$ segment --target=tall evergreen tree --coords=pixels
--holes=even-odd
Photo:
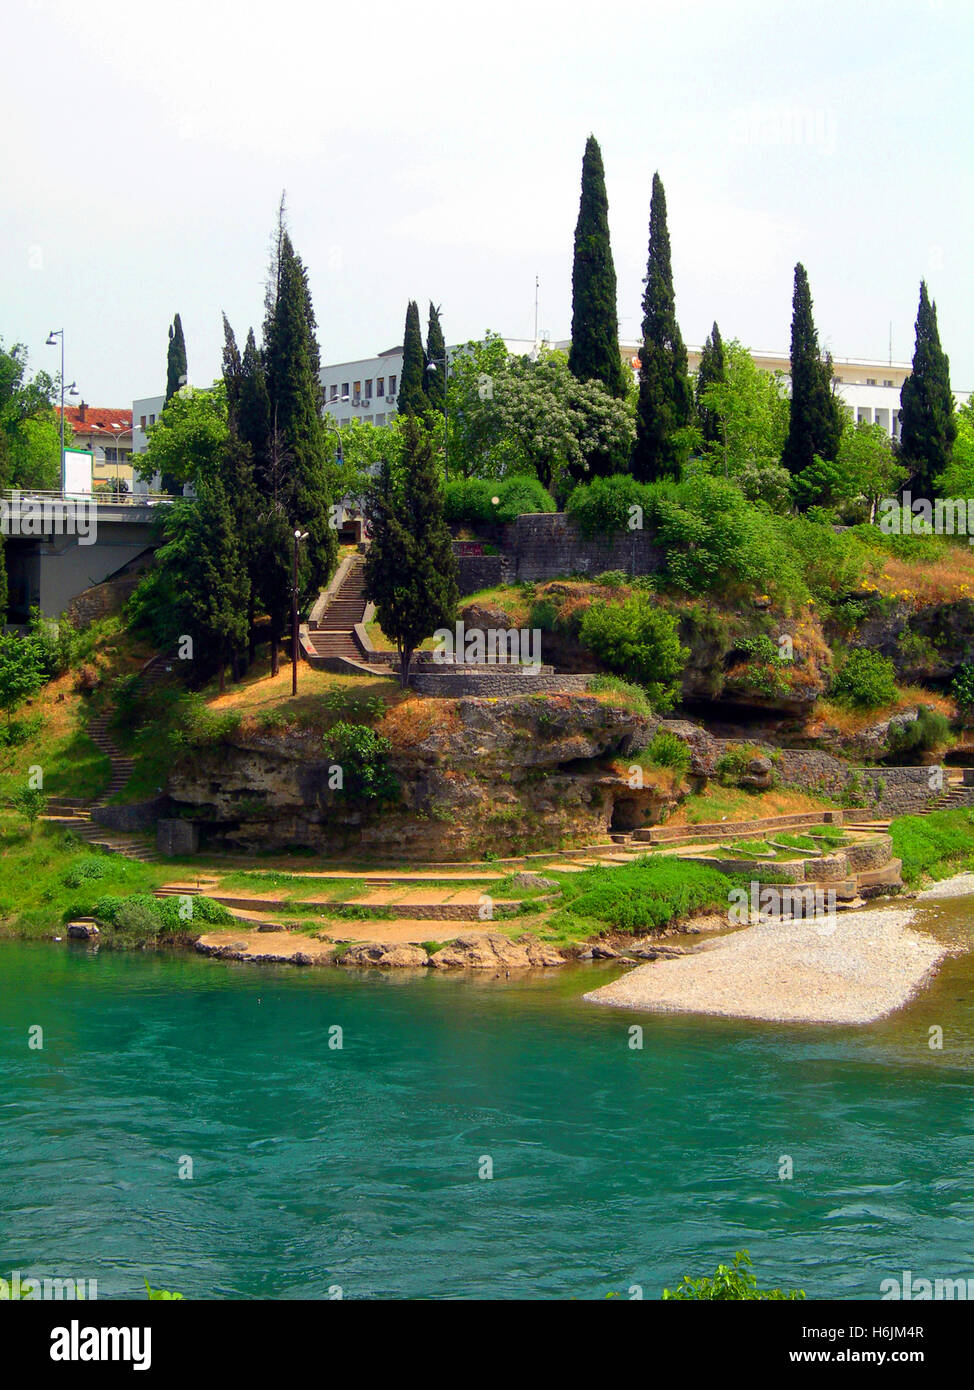
[[[569,369],[579,381],[600,380],[615,398],[624,398],[627,388],[627,375],[619,349],[616,277],[610,243],[607,200],[601,151],[595,136],[589,135],[583,158],[579,212],[575,232],[572,284],[573,313]]]
[[[697,418],[705,444],[721,443],[722,433],[719,419],[715,411],[703,405],[703,395],[709,386],[725,382],[724,349],[719,329],[715,320],[710,334],[705,341],[697,374],[695,387]]]
[[[169,338],[167,356],[167,368],[166,403],[186,384],[188,377],[187,354],[180,316],[177,312],[169,329]]]
[[[676,320],[665,194],[658,172],[653,177],[650,220],[648,261],[643,300],[642,346],[640,354],[639,392],[632,471],[639,482],[679,476],[684,453],[678,433],[690,424],[693,402],[692,390],[688,375],[686,349]]]
[[[414,417],[405,423],[402,480],[398,486],[386,461],[365,500],[371,540],[364,562],[366,593],[376,606],[376,615],[383,631],[396,640],[400,661],[400,679],[403,686],[408,685],[412,655],[421,642],[442,626],[452,626],[458,600],[457,567],[450,533],[444,518],[442,482],[428,433]]]
[[[285,463],[286,491],[284,502],[290,521],[309,533],[302,552],[298,579],[303,603],[314,598],[328,579],[337,557],[337,532],[331,525],[324,434],[321,422],[321,383],[315,367],[319,360],[310,292],[305,269],[285,229],[280,237],[275,267],[276,289],[265,320],[263,362],[270,407],[271,435],[277,439],[277,458]]]
[[[403,362],[400,378],[397,405],[399,415],[412,414],[422,419],[427,416],[429,404],[424,381],[426,364],[418,310],[416,301],[409,301],[406,314],[403,345]]]
[[[430,302],[425,361],[427,369],[434,363],[436,371],[427,370],[425,389],[431,408],[442,413],[445,407],[446,391],[446,374],[444,366],[446,359],[446,346],[441,324],[439,307]]]
[[[958,428],[949,376],[949,360],[940,345],[936,306],[929,298],[926,283],[921,281],[912,371],[901,389],[902,424],[901,429],[901,459],[910,472],[910,485],[920,496],[934,497],[937,477],[949,463]]]
[[[807,274],[803,265],[798,262],[794,274],[793,309],[791,333],[791,387],[788,434],[782,456],[782,464],[794,475],[811,466],[816,455],[827,462],[836,459],[842,431],[841,409],[832,387],[832,365],[830,356],[820,357],[817,332],[813,317],[813,306]]]
[[[189,510],[191,522],[183,557],[181,580],[185,597],[188,631],[193,635],[199,658],[206,664],[217,668],[222,692],[226,664],[241,649],[246,637],[247,610],[250,585],[243,548],[222,477],[216,476],[197,481],[195,503]]]

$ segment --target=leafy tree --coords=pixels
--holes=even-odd
[[[54,404],[57,387],[57,381],[44,371],[29,375],[27,350],[21,343],[6,349],[0,339],[0,487],[53,489],[60,485],[60,421]],[[65,445],[69,446],[73,436],[70,424],[65,423]]]
[[[429,401],[424,380],[426,363],[420,326],[418,307],[415,301],[410,301],[407,307],[403,346],[403,362],[400,377],[397,405],[398,412],[403,415],[411,414],[425,420],[429,410]]]
[[[593,603],[583,614],[580,631],[581,642],[610,670],[633,676],[645,689],[654,707],[659,710],[668,710],[679,697],[682,673],[690,652],[680,644],[677,620],[673,615],[655,604],[651,597],[643,593],[635,593],[622,603]]]
[[[695,389],[698,423],[705,445],[718,445],[722,443],[721,423],[715,410],[705,404],[705,395],[709,387],[725,382],[724,348],[716,320],[704,345],[696,378]]]
[[[25,786],[17,789],[10,798],[10,805],[23,816],[32,832],[36,822],[45,809],[47,798],[41,789]]]
[[[579,381],[600,381],[612,396],[623,399],[627,389],[626,373],[619,350],[616,276],[611,249],[604,172],[600,148],[594,136],[590,134],[586,143],[582,167],[580,206],[575,232],[572,283],[573,314],[569,369]]]
[[[952,448],[950,462],[945,470],[935,482],[938,497],[974,497],[974,397],[963,404],[955,414],[957,431]]]
[[[342,793],[346,796],[368,800],[393,800],[399,796],[399,786],[387,761],[392,747],[389,739],[376,733],[370,726],[339,721],[330,729],[325,737],[328,754],[342,769]]]
[[[442,484],[428,433],[416,419],[406,420],[403,433],[404,463],[401,483],[397,486],[388,462],[383,462],[365,503],[372,538],[364,563],[366,592],[376,606],[376,615],[383,631],[396,640],[400,663],[401,686],[408,685],[412,655],[418,645],[440,627],[452,623],[458,599],[457,570],[450,533],[444,519]]]
[[[308,540],[302,548],[299,569],[299,589],[304,603],[314,598],[328,579],[337,557],[337,535],[330,522],[326,459],[321,421],[320,355],[315,335],[316,326],[304,264],[294,251],[286,228],[279,227],[276,256],[273,265],[274,285],[270,287],[264,329],[263,363],[270,406],[271,437],[277,436],[277,461],[284,464],[284,495],[282,499],[292,525],[308,532]]]
[[[901,390],[902,423],[901,432],[901,456],[909,471],[912,487],[924,497],[934,496],[935,479],[948,467],[957,431],[954,403],[949,377],[949,360],[941,347],[937,322],[936,304],[929,299],[926,283],[922,281],[916,325],[916,341],[911,375],[906,379]]]
[[[146,450],[134,460],[139,477],[148,480],[157,472],[170,481],[169,492],[174,486],[195,482],[197,478],[216,474],[229,434],[226,388],[221,380],[211,388],[177,392],[166,405],[158,421],[147,428],[148,444]]]
[[[791,390],[788,433],[782,455],[782,463],[793,474],[798,474],[811,466],[816,455],[827,461],[835,461],[841,434],[840,406],[832,387],[832,366],[830,357],[821,358],[812,310],[813,306],[807,274],[803,265],[799,263],[795,266],[791,339]]]
[[[658,172],[653,177],[648,261],[643,300],[642,347],[640,353],[639,392],[632,471],[640,482],[679,476],[687,449],[681,433],[690,424],[693,398],[688,374],[686,349],[676,321],[669,236],[667,226],[665,194]]]
[[[444,365],[447,355],[446,346],[441,324],[439,307],[430,302],[425,361],[427,369],[433,364],[437,370],[428,370],[425,379],[425,389],[429,404],[433,410],[443,412],[446,398],[446,376]]]
[[[705,457],[711,470],[732,477],[740,477],[748,467],[762,469],[778,464],[788,428],[789,405],[780,374],[764,372],[755,363],[749,351],[735,339],[721,345],[721,378],[710,380],[701,390],[698,378],[698,409],[713,422],[714,438],[705,437]]]
[[[169,339],[167,355],[167,371],[166,404],[188,383],[188,370],[186,348],[180,316],[177,312],[169,329]]]
[[[9,729],[14,711],[25,701],[37,693],[44,681],[43,664],[37,643],[33,640],[10,633],[0,633],[0,710],[4,711]]]
[[[851,521],[874,520],[879,501],[895,492],[907,476],[904,469],[898,466],[889,437],[882,425],[864,422],[853,423],[851,413],[844,411],[842,433],[836,458],[833,462],[816,455],[812,464],[794,479],[794,496],[802,508],[814,505],[830,508],[839,507],[844,518]]]

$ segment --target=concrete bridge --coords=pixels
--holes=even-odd
[[[8,620],[13,623],[26,622],[30,608],[37,606],[46,616],[57,617],[82,591],[111,577],[142,556],[151,553],[163,540],[159,532],[160,509],[175,499],[165,494],[106,495],[18,490],[6,490],[0,493],[0,521],[8,579]]]

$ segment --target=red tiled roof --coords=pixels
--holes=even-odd
[[[66,423],[70,424],[75,433],[81,435],[97,435],[116,436],[132,430],[132,408],[120,408],[100,407],[84,404],[84,419],[81,418],[81,406],[65,406],[64,414]]]

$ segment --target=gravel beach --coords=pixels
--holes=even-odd
[[[705,944],[691,955],[649,963],[584,996],[587,1001],[618,1007],[654,1011],[698,1013],[763,1020],[815,1023],[858,1024],[873,1022],[903,1006],[935,970],[950,949],[931,936],[910,928],[915,909],[881,908],[838,914],[830,919],[763,922]],[[944,883],[935,896],[947,896]]]

